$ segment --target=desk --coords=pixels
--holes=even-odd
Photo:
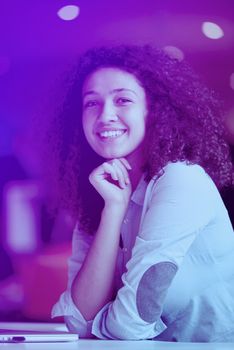
[[[226,343],[171,343],[167,342],[145,341],[125,341],[103,340],[87,340],[81,339],[77,342],[55,343],[42,343],[8,344],[1,344],[0,347],[1,350],[63,350],[175,350],[234,350],[234,344]]]
[[[76,342],[52,343],[8,343],[0,344],[0,350],[72,350],[234,350],[234,343],[183,343],[161,342],[147,340],[149,341],[118,341],[112,340],[80,339]],[[58,330],[62,331],[66,330],[66,326],[64,324],[48,323],[20,323],[0,322],[0,329],[17,329],[22,331],[27,329],[34,330],[45,330],[49,331]]]

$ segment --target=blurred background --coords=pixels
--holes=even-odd
[[[66,260],[71,251],[71,240],[73,225],[69,213],[61,212],[54,219],[49,215],[46,208],[48,193],[42,179],[41,151],[37,138],[40,133],[40,123],[44,122],[55,109],[62,79],[77,56],[86,49],[95,45],[126,43],[149,43],[165,48],[169,54],[180,60],[187,60],[211,88],[217,91],[223,101],[225,110],[225,123],[228,133],[228,139],[233,155],[234,135],[234,0],[213,1],[160,0],[120,0],[116,1],[102,0],[0,0],[0,7],[0,321],[51,321],[50,314],[51,307],[66,286],[67,270]],[[234,212],[233,208],[234,198],[234,191],[229,189],[222,194],[233,223]]]

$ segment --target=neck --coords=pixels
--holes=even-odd
[[[133,168],[129,171],[129,175],[131,182],[133,191],[135,190],[138,184],[143,173],[141,168],[143,163],[142,157],[139,157],[139,154],[132,154],[127,157],[126,158],[131,166]]]
[[[132,169],[130,173],[130,178],[132,186],[132,191],[136,191],[135,190],[140,180],[142,175],[142,171],[139,169],[132,167]]]

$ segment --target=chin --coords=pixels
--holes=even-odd
[[[116,159],[120,158],[125,157],[124,155],[116,153],[109,155],[100,155],[107,160]]]
[[[99,154],[99,155],[107,160],[119,158],[125,157],[127,156],[126,153],[119,152],[115,152],[107,153],[101,152],[97,154]]]

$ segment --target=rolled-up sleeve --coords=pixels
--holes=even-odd
[[[79,333],[79,337],[92,337],[91,331],[92,325],[92,320],[86,321],[85,319],[74,303],[71,296],[71,286],[74,279],[76,275],[80,269],[84,260],[86,256],[92,241],[92,237],[80,231],[76,225],[76,227],[73,233],[72,248],[72,255],[68,262],[68,283],[67,290],[61,295],[59,300],[54,306],[52,310],[52,317],[63,316],[67,326],[70,331]]]
[[[214,218],[213,196],[215,185],[200,166],[181,164],[171,164],[166,168],[163,176],[158,181],[151,181],[146,192],[141,224],[132,252],[132,256],[127,265],[127,271],[122,275],[123,287],[119,289],[115,300],[104,306],[96,316],[92,324],[92,333],[96,336],[103,339],[127,339],[131,340],[152,339],[168,328],[162,319],[163,307],[167,292],[188,250],[196,237],[207,224]]]

